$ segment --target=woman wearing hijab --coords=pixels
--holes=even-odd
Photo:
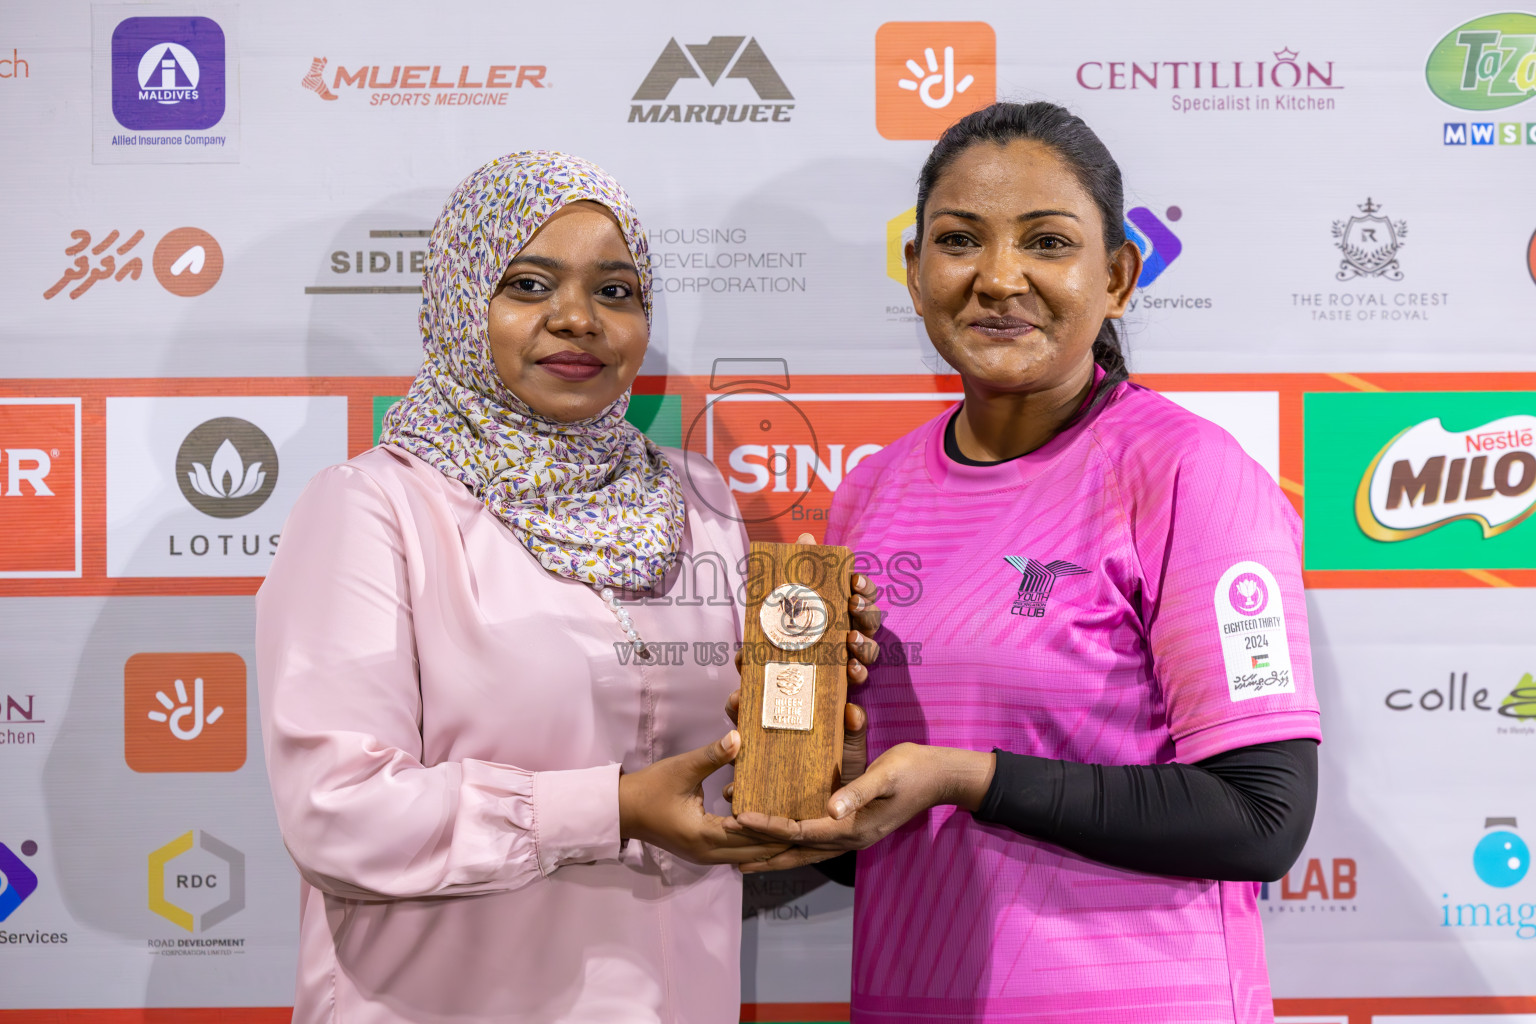
[[[714,467],[699,455],[658,448],[623,418],[648,341],[651,278],[644,235],[624,189],[594,165],[562,154],[528,151],[491,161],[456,188],[432,232],[420,319],[426,360],[408,395],[387,417],[380,446],[316,476],[295,506],[257,603],[257,656],[266,757],[283,837],[303,877],[296,1021],[735,1021],[739,1006],[740,863],[769,858],[786,847],[729,833],[717,769],[733,760],[740,741],[721,713],[736,672],[691,658],[665,665],[654,645],[738,640],[737,575],[747,544],[731,496]]]

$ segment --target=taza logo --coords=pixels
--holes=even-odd
[[[1395,222],[1378,215],[1381,208],[1368,197],[1365,203],[1357,205],[1362,214],[1351,216],[1346,221],[1333,221],[1333,236],[1336,240],[1335,245],[1343,255],[1336,278],[1345,281],[1360,277],[1382,277],[1397,282],[1404,277],[1398,264],[1397,253],[1407,233],[1406,221],[1400,220]]]
[[[234,417],[218,417],[199,424],[182,442],[176,458],[176,478],[184,497],[193,507],[210,516],[225,519],[242,517],[260,508],[272,494],[278,478],[278,459],[276,449],[266,434],[252,422]]]
[[[1448,431],[1438,417],[1411,426],[1390,440],[1365,469],[1355,495],[1355,516],[1360,529],[1372,539],[1391,542],[1412,539],[1461,519],[1478,522],[1485,538],[1497,536],[1519,525],[1536,507],[1536,416],[1521,414],[1499,418],[1469,431]]]
[[[1527,13],[1509,12],[1479,17],[1451,30],[1431,51],[1426,67],[1426,80],[1432,92],[1448,105],[1471,110],[1491,110],[1517,105],[1536,95],[1536,16]]]

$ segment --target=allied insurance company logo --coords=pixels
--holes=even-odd
[[[1177,222],[1184,214],[1179,206],[1169,206],[1161,219],[1148,207],[1138,206],[1126,211],[1123,226],[1126,236],[1140,251],[1144,263],[1136,286],[1143,288],[1155,282],[1183,252],[1182,242],[1168,226],[1168,222]],[[915,206],[888,221],[886,225],[886,267],[888,276],[899,285],[906,286],[906,246],[916,238]]]
[[[80,577],[82,569],[81,404],[79,398],[0,398],[0,538],[0,578],[43,578]]]
[[[328,57],[314,57],[300,84],[323,101],[335,101],[352,91],[368,93],[368,106],[390,108],[416,106],[462,107],[467,106],[507,106],[510,89],[547,89],[547,65],[461,65],[456,69],[448,64],[390,65],[386,79],[384,65],[354,65],[350,68],[338,62],[327,81]]]
[[[100,282],[138,281],[144,272],[144,250],[137,248],[147,235],[142,228],[125,235],[115,227],[97,240],[88,229],[80,228],[70,232],[71,243],[63,249],[64,256],[74,258],[43,293],[45,302],[65,293],[70,300],[78,300]],[[222,275],[224,256],[218,241],[208,232],[196,227],[180,227],[167,232],[154,246],[150,260],[154,279],[171,295],[187,298],[203,295],[216,284]]]
[[[876,128],[884,138],[895,140],[936,140],[948,126],[966,115],[996,101],[996,39],[994,30],[986,22],[887,22],[877,30],[875,40]]]
[[[1426,81],[1433,94],[1450,106],[1473,111],[1499,110],[1521,104],[1536,96],[1536,14],[1507,12],[1478,17],[1451,30],[1433,47],[1426,64]],[[1442,123],[1442,145],[1484,147],[1536,144],[1536,122],[1472,121]]]
[[[137,653],[126,661],[124,673],[124,755],[129,768],[140,773],[192,772],[232,772],[242,767],[246,759],[247,706],[247,672],[244,660],[234,652],[179,653]]]
[[[225,35],[217,22],[207,17],[185,16],[177,17],[130,17],[117,24],[111,39],[112,114],[123,128],[159,131],[208,129],[219,122],[225,114]]]
[[[755,36],[713,36],[708,42],[680,45],[675,37],[670,38],[633,95],[627,121],[644,123],[789,123],[795,98]],[[684,102],[670,102],[679,88]],[[708,91],[698,82],[707,83]]]
[[[244,910],[246,896],[246,866],[244,853],[206,831],[198,830],[187,832],[148,854],[148,909],[188,932],[206,931]]]
[[[1306,552],[1308,569],[1469,569],[1536,568],[1536,550],[1524,525],[1536,508],[1536,413],[1536,393],[1514,392],[1318,393],[1304,395],[1304,456],[1307,469]]]

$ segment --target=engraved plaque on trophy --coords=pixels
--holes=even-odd
[[[753,542],[748,559],[744,636],[738,728],[743,742],[736,761],[733,812],[757,811],[799,820],[825,816],[827,800],[840,783],[847,676],[848,603],[852,556],[847,547]]]

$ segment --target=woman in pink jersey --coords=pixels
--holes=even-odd
[[[1298,518],[1271,478],[1221,428],[1128,381],[1115,323],[1128,307],[1143,261],[1123,230],[1121,173],[1105,147],[1081,120],[1053,104],[998,104],[963,118],[938,141],[919,178],[916,236],[906,249],[909,291],[935,347],[963,379],[964,403],[861,462],[836,491],[827,538],[885,562],[899,551],[920,559],[921,596],[888,612],[879,640],[918,651],[906,664],[877,665],[862,693],[872,763],[829,801],[829,817],[800,823],[743,814],[736,827],[798,846],[751,870],[794,866],[857,849],[852,1017],[855,1022],[1021,1021],[1266,1022],[1273,1019],[1255,884],[1283,876],[1305,843],[1315,803],[1319,719],[1310,665]]]

